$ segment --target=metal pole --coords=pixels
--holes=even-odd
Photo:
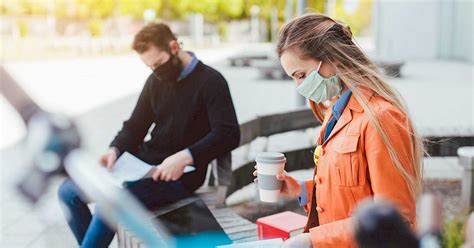
[[[458,149],[457,154],[458,152],[459,163],[463,169],[462,178],[462,197],[463,211],[470,212],[474,210],[474,145],[469,147],[462,147]]]
[[[296,4],[296,16],[300,16],[304,14],[307,6],[307,1],[305,0],[297,0]],[[306,98],[298,94],[297,99],[297,106],[304,106],[308,103],[307,102]]]
[[[202,14],[198,13],[195,13],[191,15],[191,23],[192,31],[191,29],[194,44],[197,45],[203,45],[204,43],[204,19]]]
[[[307,0],[297,0],[296,11],[296,15],[299,16],[304,14],[307,7]]]
[[[292,0],[286,0],[285,9],[285,23],[288,23],[294,17],[293,8],[294,1]],[[296,100],[296,105],[299,106],[305,106],[306,104],[306,99],[297,93]],[[297,4],[297,11],[300,11],[302,4],[303,1],[299,0],[298,0]]]
[[[336,0],[328,0],[326,3],[325,14],[331,17],[334,17],[336,6]]]
[[[259,18],[260,12],[260,7],[256,6],[258,5],[253,5],[251,8],[251,30],[251,34],[252,42],[259,42],[260,40],[260,22]]]
[[[271,39],[272,43],[276,43],[278,35],[278,9],[275,7],[274,6],[271,10]]]
[[[286,0],[285,9],[285,23],[290,21],[293,17],[293,0]]]

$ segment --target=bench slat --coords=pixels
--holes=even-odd
[[[253,236],[257,236],[257,228],[253,229],[255,230],[246,231],[232,234],[228,235],[229,237],[232,241],[236,241],[243,238],[247,238]]]
[[[166,207],[153,212],[154,216],[160,215],[196,200],[197,197],[204,201],[219,224],[232,241],[257,239],[257,226],[253,223],[237,214],[228,208],[219,208],[215,207],[216,201],[215,187],[207,187],[200,189],[196,196],[172,204]],[[118,235],[118,248],[142,248],[146,246],[131,233],[119,225],[117,233]],[[151,224],[149,228],[153,228]]]
[[[238,219],[240,220],[236,220],[225,222],[219,222],[219,223],[223,229],[227,229],[233,227],[243,225],[252,224],[254,224],[247,220],[242,220]]]
[[[256,230],[256,228],[255,224],[245,224],[247,225],[243,225],[229,228],[224,230],[228,235],[242,232],[247,231],[252,231]]]
[[[240,243],[249,242],[256,241],[258,240],[258,236],[249,236],[251,237],[242,238],[234,241],[234,243]]]

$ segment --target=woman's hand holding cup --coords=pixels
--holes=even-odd
[[[283,195],[294,198],[300,196],[301,191],[301,187],[300,182],[299,182],[291,176],[285,171],[284,171],[276,175],[277,180],[283,181],[282,186],[280,193]]]
[[[298,197],[301,193],[301,186],[299,182],[291,176],[285,171],[281,172],[276,175],[277,180],[282,181],[282,186],[280,190],[280,194],[285,195],[285,196],[294,198]],[[253,173],[254,176],[257,176],[257,171],[256,169]],[[254,182],[258,183],[258,181],[257,177],[256,179],[255,177]],[[257,169],[257,165],[253,168]]]

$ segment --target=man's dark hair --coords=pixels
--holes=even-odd
[[[132,47],[135,51],[141,54],[147,51],[151,45],[157,46],[156,47],[169,52],[169,42],[173,40],[177,40],[176,36],[172,32],[168,25],[161,23],[149,23],[140,30],[135,36]]]

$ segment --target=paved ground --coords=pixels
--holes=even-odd
[[[7,66],[41,104],[52,111],[66,112],[77,119],[83,135],[86,149],[96,155],[105,150],[109,142],[131,110],[148,71],[135,56],[123,56],[94,59],[82,59],[71,61],[48,61],[43,63],[11,64]],[[10,146],[23,136],[22,125],[3,100],[0,106],[2,138],[0,156],[1,161],[0,194],[0,247],[74,247],[74,241],[66,226],[58,205],[55,193],[59,181],[54,182],[48,195],[38,208],[33,209],[23,202],[12,187],[14,183],[24,171],[25,156],[18,146]],[[423,134],[462,134],[473,135],[473,65],[451,62],[427,62],[419,61],[407,63],[403,70],[404,78],[390,81],[397,87],[406,99],[417,126]],[[231,68],[221,60],[227,56],[243,51],[236,47],[213,50],[198,51],[198,56],[221,71],[228,80],[240,123],[259,115],[285,111],[297,108],[297,97],[293,82],[260,80],[258,71],[250,68]],[[308,130],[304,132],[294,132],[270,137],[270,150],[282,150],[307,146],[315,137],[315,130]],[[425,170],[427,177],[460,178],[460,172],[455,158],[427,160]],[[261,147],[262,139],[258,139],[252,146],[254,155]],[[304,178],[307,173],[301,172],[298,177]]]

